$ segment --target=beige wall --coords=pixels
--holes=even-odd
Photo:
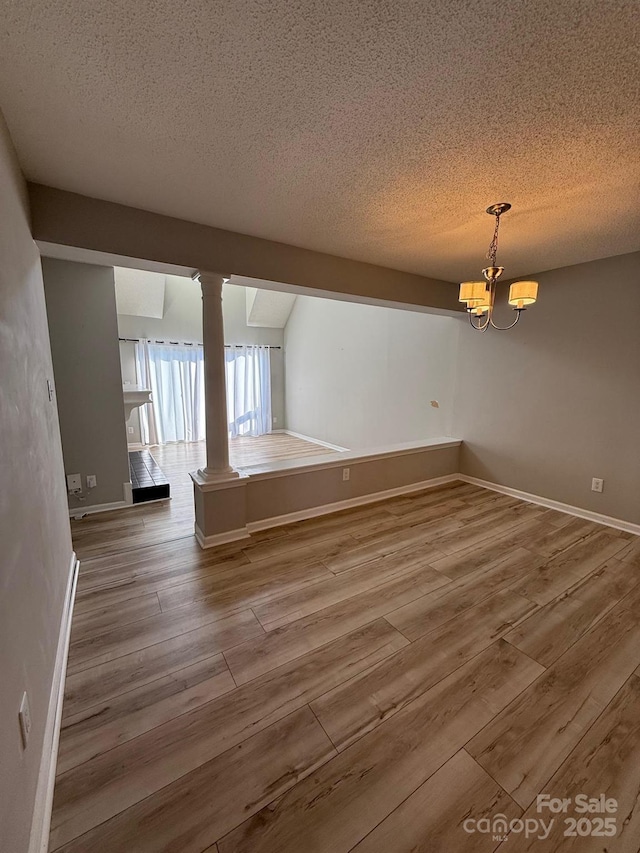
[[[323,457],[322,467],[306,471],[304,465],[296,471],[283,470],[274,476],[269,475],[264,479],[258,475],[250,477],[247,484],[247,522],[254,523],[317,507],[365,497],[393,489],[402,489],[437,478],[458,473],[459,463],[459,446],[427,448],[416,448],[413,452],[401,453],[389,456],[366,458],[360,461],[349,457],[342,459],[337,455],[335,465],[327,467],[331,457]],[[342,473],[344,466],[350,469],[350,481],[343,481]]]
[[[65,473],[81,473],[85,501],[69,495],[69,504],[73,509],[124,501],[123,484],[129,481],[129,474],[115,299],[114,276],[112,268],[44,258],[42,263],[64,457]],[[90,490],[85,487],[87,474],[97,475],[97,487]]]
[[[384,299],[454,311],[460,311],[455,285],[443,281],[342,258],[181,220],[36,184],[29,184],[35,239],[47,243],[93,250],[123,257],[227,274],[232,274],[368,298]]]
[[[368,498],[389,490],[398,489],[409,492],[427,481],[457,474],[459,467],[459,441],[440,446],[397,447],[395,452],[357,456],[353,453],[337,453],[312,459],[299,460],[298,467],[292,460],[271,466],[256,466],[248,476],[218,484],[200,483],[194,489],[196,522],[199,533],[206,539],[231,532],[243,533],[247,524],[284,523],[282,517],[301,513],[305,516],[314,515],[314,510],[352,501],[366,503]],[[346,466],[350,471],[350,480],[343,480],[343,470]]]
[[[0,692],[0,848],[8,853],[25,853],[28,845],[59,631],[72,554],[56,402],[48,400],[47,383],[53,379],[40,259],[30,234],[26,192],[4,121],[0,114],[0,483]],[[22,749],[17,717],[23,690],[28,691],[33,726],[27,750]]]
[[[451,434],[452,394],[458,322],[453,318],[354,303],[298,296],[285,331],[286,423],[288,429],[350,449],[371,448]],[[432,408],[430,400],[438,400],[440,408]]]
[[[525,314],[513,331],[479,334],[461,322],[453,428],[464,441],[461,457],[461,472],[637,524],[640,520],[640,252],[546,272],[534,277],[540,282],[539,302]],[[598,494],[591,491],[591,478],[604,478],[604,493]]]

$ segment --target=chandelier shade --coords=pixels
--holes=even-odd
[[[479,304],[485,300],[486,286],[486,281],[471,281],[461,283],[460,288],[459,301],[463,301],[466,302],[468,307],[473,307]]]
[[[502,202],[490,206],[485,212],[495,217],[495,227],[493,237],[486,256],[491,264],[482,270],[485,281],[469,281],[460,283],[459,301],[466,303],[471,325],[478,331],[486,331],[490,326],[498,330],[506,330],[512,328],[519,321],[522,311],[536,302],[538,294],[538,283],[534,281],[519,281],[510,285],[508,303],[516,313],[515,320],[508,326],[498,326],[493,319],[497,283],[505,268],[497,265],[498,236],[501,216],[512,207],[509,203]]]
[[[538,283],[534,281],[520,281],[513,283],[510,287],[508,303],[515,308],[523,308],[533,304],[537,301]]]

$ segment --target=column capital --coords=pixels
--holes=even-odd
[[[197,271],[192,275],[192,279],[200,282],[203,292],[221,293],[223,283],[229,280],[229,276],[224,275],[220,273],[207,271]]]

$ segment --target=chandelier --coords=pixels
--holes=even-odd
[[[537,301],[538,283],[534,281],[519,281],[510,285],[508,302],[516,313],[515,320],[508,326],[499,326],[494,323],[493,318],[496,289],[496,283],[504,271],[504,267],[497,266],[497,254],[500,217],[512,207],[509,203],[496,203],[487,208],[486,212],[495,217],[495,226],[493,238],[486,256],[491,265],[482,270],[485,281],[474,281],[460,283],[459,301],[466,303],[471,325],[478,331],[486,331],[489,325],[498,330],[506,330],[514,327],[519,320],[522,312]]]

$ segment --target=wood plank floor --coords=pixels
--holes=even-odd
[[[188,473],[206,465],[205,442],[192,442],[150,447],[150,451],[171,483],[171,501],[143,504],[120,511],[90,515],[72,522],[75,551],[80,559],[106,553],[169,541],[193,534],[195,520],[193,497],[193,484]],[[237,470],[289,459],[307,458],[336,452],[321,445],[282,433],[273,433],[257,437],[243,436],[230,439],[230,462]]]
[[[454,853],[472,851],[638,851],[640,843],[640,541],[633,536],[458,482],[419,493],[264,532],[241,542],[201,552],[190,533],[155,542],[124,515],[73,527],[82,561],[72,635],[49,850],[67,853],[349,853]],[[502,814],[508,820],[535,819],[537,794],[617,798],[615,837],[564,837],[564,815],[557,816],[548,840],[527,838],[515,828],[506,841],[485,832],[465,833],[463,822]],[[167,507],[148,523],[161,539],[163,518],[173,523]]]

